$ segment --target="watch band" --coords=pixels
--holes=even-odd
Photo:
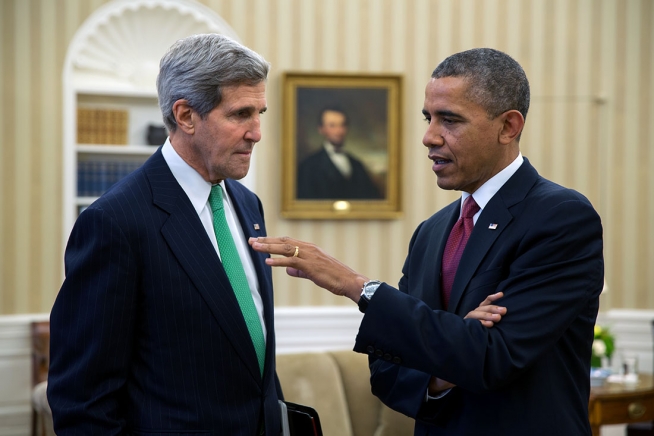
[[[365,313],[370,301],[370,299],[366,296],[364,291],[362,291],[360,298],[358,302],[359,311],[362,313]]]

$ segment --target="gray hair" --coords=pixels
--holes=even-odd
[[[174,132],[177,126],[172,110],[174,102],[183,98],[203,119],[222,101],[222,87],[243,85],[254,86],[266,80],[270,65],[262,56],[226,36],[217,34],[202,34],[188,37],[174,43],[160,61],[160,69],[157,81],[159,104],[163,117],[163,121],[169,132]]]
[[[477,48],[458,53],[450,56],[440,63],[433,72],[431,77],[437,79],[447,77],[458,77],[465,78],[469,85],[467,96],[470,100],[482,106],[487,111],[488,117],[492,119],[509,110],[518,110],[526,120],[530,102],[530,92],[529,83],[522,67],[510,56],[498,50],[487,48]]]

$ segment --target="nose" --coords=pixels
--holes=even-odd
[[[444,142],[439,125],[435,120],[431,120],[425,133],[423,137],[423,144],[427,147],[431,148],[437,146],[442,146]]]
[[[260,119],[261,118],[257,117],[252,120],[252,124],[246,132],[244,137],[245,139],[254,143],[258,143],[261,139],[262,135],[261,132]]]

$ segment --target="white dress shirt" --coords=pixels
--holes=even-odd
[[[212,185],[203,179],[201,175],[181,158],[167,139],[162,149],[163,156],[173,175],[188,197],[197,213],[208,236],[219,257],[220,253],[213,226],[213,213],[209,204],[208,200]],[[261,324],[265,341],[267,333],[263,313],[263,304],[259,288],[257,275],[251,258],[249,254],[249,247],[230,198],[226,190],[224,181],[220,182],[223,192],[223,202],[226,219],[240,258]]]
[[[518,169],[523,164],[524,158],[520,152],[514,161],[497,174],[487,181],[472,194],[473,198],[480,208],[480,209],[473,217],[473,223],[476,224],[478,217],[491,199],[501,188]],[[460,207],[460,214],[461,214],[464,201],[465,201],[470,194],[466,192],[462,192]]]

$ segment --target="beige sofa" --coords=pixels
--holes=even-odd
[[[404,436],[413,434],[413,420],[386,407],[370,393],[369,374],[366,356],[352,351],[285,354],[277,356],[277,370],[286,400],[310,406],[317,410],[322,426],[324,436]],[[36,415],[36,436],[53,436],[52,419],[45,394],[47,381],[35,386],[32,402]]]
[[[370,378],[367,356],[350,351],[285,354],[277,355],[277,370],[284,394],[285,400],[310,406],[317,410],[322,425],[324,436],[404,436],[413,434],[414,421],[407,417],[384,406],[381,401],[372,395],[370,388]]]
[[[32,405],[33,409],[32,436],[53,436],[55,435],[53,427],[52,414],[47,399],[46,393],[47,385],[47,381],[43,381],[36,385],[32,392]]]

